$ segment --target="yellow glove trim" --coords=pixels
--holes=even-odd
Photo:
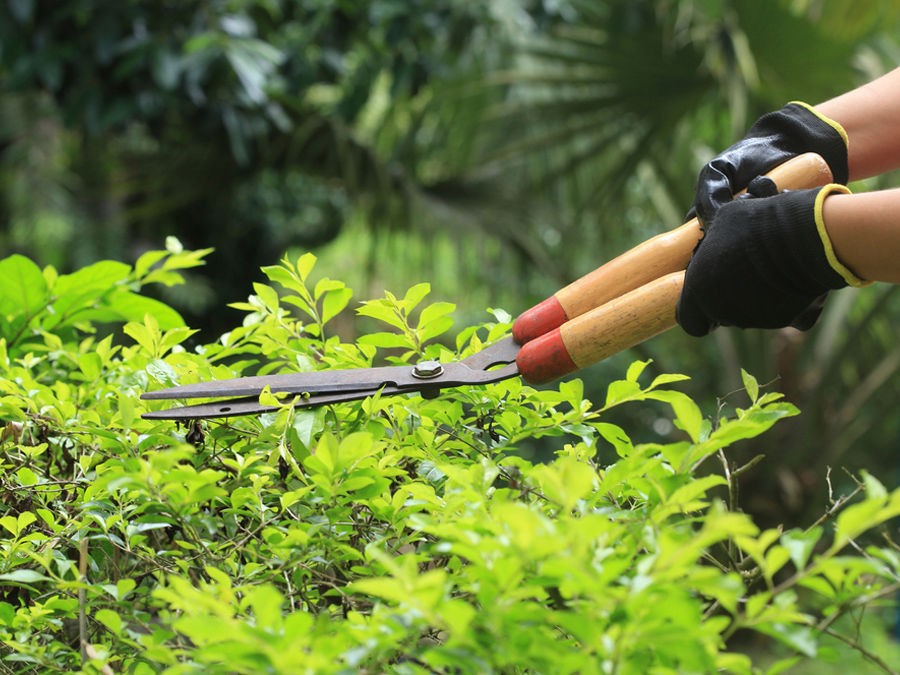
[[[831,267],[851,286],[858,287],[865,286],[871,283],[859,278],[848,268],[839,261],[834,251],[833,246],[825,226],[823,214],[823,207],[825,199],[830,195],[836,193],[851,194],[851,190],[844,185],[832,183],[824,186],[817,194],[814,206],[814,216],[817,230],[823,245],[826,257]]]
[[[802,101],[791,101],[789,103],[798,105],[805,108],[825,123],[832,127],[840,135],[844,142],[845,146],[849,149],[849,138],[847,133],[841,124],[836,121],[829,118],[819,112],[812,106]]]

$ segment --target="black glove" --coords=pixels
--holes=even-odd
[[[693,205],[688,217],[698,216],[703,224],[711,222],[719,208],[733,199],[733,195],[746,187],[750,181],[795,156],[807,152],[817,152],[830,167],[834,183],[847,183],[849,174],[848,163],[847,136],[840,124],[821,115],[805,103],[793,102],[780,109],[762,116],[749,130],[745,137],[714,158],[700,171]]]
[[[747,195],[723,205],[708,227],[687,268],[683,290],[676,309],[677,320],[686,333],[701,337],[718,325],[731,325],[746,328],[777,328],[791,325],[804,331],[812,326],[821,311],[821,300],[828,290],[865,284],[836,259],[822,219],[822,204],[830,193],[850,193],[844,185],[832,184],[820,188],[779,193],[769,178],[760,177],[751,182]]]

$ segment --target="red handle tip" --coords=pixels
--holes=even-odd
[[[569,318],[556,296],[551,296],[538,304],[522,313],[515,321],[512,328],[513,337],[517,344],[523,345],[545,334],[549,333],[566,322]]]
[[[556,380],[579,368],[572,359],[563,341],[560,330],[558,328],[524,344],[518,354],[516,360],[522,378],[529,384],[542,384]]]

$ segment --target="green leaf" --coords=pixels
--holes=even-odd
[[[861,470],[860,472],[865,488],[866,498],[883,500],[888,498],[888,493],[885,487],[879,480],[866,470]]]
[[[16,477],[20,485],[26,487],[35,485],[38,481],[37,475],[29,467],[22,467],[16,471]]]
[[[364,301],[356,311],[358,315],[373,318],[388,324],[406,332],[409,328],[407,323],[397,312],[397,306],[385,300],[376,300],[372,301]]]
[[[305,253],[297,259],[294,265],[301,282],[305,283],[315,265],[317,260],[316,256],[311,253]]]
[[[759,397],[759,386],[757,380],[753,376],[743,369],[741,369],[741,376],[744,387],[752,403],[755,403]]]
[[[29,318],[33,316],[46,306],[48,299],[48,285],[39,267],[29,259],[19,254],[15,254],[0,261],[0,315],[22,315]]]
[[[431,291],[431,286],[428,282],[423,282],[410,287],[406,293],[402,301],[402,306],[407,313],[412,312],[415,308]]]
[[[0,581],[6,581],[14,583],[31,584],[43,581],[49,581],[50,578],[39,572],[33,570],[20,568],[11,572],[0,574]]]
[[[640,376],[646,368],[652,361],[650,360],[646,360],[644,361],[635,361],[631,363],[626,372],[626,380],[630,382],[637,382]]]
[[[790,555],[791,560],[798,571],[805,569],[811,555],[823,532],[822,527],[815,527],[808,531],[796,530],[791,530],[784,533],[781,538],[782,545],[786,548]]]
[[[248,592],[247,601],[252,608],[257,627],[272,634],[277,634],[281,629],[283,621],[282,607],[284,603],[284,598],[272,584],[264,584],[253,588]]]
[[[413,349],[414,345],[407,335],[387,332],[377,332],[361,336],[357,341],[361,344],[370,345],[381,348],[396,348]]]
[[[141,321],[147,315],[153,316],[162,331],[185,326],[184,320],[178,312],[166,304],[158,300],[134,293],[123,288],[112,295],[108,303],[109,308],[116,314],[110,319],[120,321]]]
[[[322,323],[326,323],[339,314],[347,305],[352,297],[353,292],[350,288],[342,287],[331,290],[326,293],[322,305],[321,319]]]
[[[278,293],[270,286],[256,282],[253,285],[253,289],[255,294],[269,311],[276,312],[280,304]]]
[[[699,499],[706,499],[708,491],[717,486],[727,485],[727,481],[723,476],[717,475],[711,475],[697,478],[696,478],[675,490],[665,501],[667,506],[673,505],[677,505],[682,512],[687,512],[701,507],[703,503],[696,501]]]
[[[571,456],[564,456],[549,465],[542,465],[535,468],[531,476],[539,482],[542,493],[550,499],[560,504],[564,511],[569,511],[582,499],[590,493],[597,477],[595,471],[587,464]]]
[[[163,250],[152,250],[144,253],[138,258],[134,265],[134,274],[138,279],[142,279],[152,268],[163,260],[169,253]]]
[[[876,497],[868,498],[859,503],[849,505],[838,514],[835,524],[835,539],[832,549],[840,548],[850,540],[900,514],[900,489],[897,489],[887,497]]]
[[[295,412],[293,418],[293,426],[298,438],[305,448],[311,448],[313,445],[313,437],[324,429],[324,425],[323,410],[300,409]]]
[[[319,300],[327,293],[344,288],[346,287],[341,281],[330,279],[326,277],[319,280],[315,285],[313,293],[313,298],[317,301]]]
[[[161,336],[158,325],[153,319],[151,315],[147,315],[145,322],[141,323],[134,321],[127,324],[123,327],[123,332],[134,340],[144,350],[149,354],[153,356],[158,356],[157,351],[157,346]]]
[[[594,427],[603,438],[613,445],[617,453],[621,457],[625,457],[631,454],[633,448],[633,444],[625,431],[619,426],[604,422],[595,424]]]
[[[630,380],[619,380],[611,382],[607,389],[607,395],[604,408],[608,408],[621,403],[641,397],[641,390],[637,382]]]
[[[669,374],[665,373],[657,376],[652,382],[648,388],[648,390],[652,390],[664,385],[687,380],[691,380],[689,376],[681,374]]]
[[[669,404],[673,410],[678,427],[685,431],[694,443],[699,443],[703,421],[702,413],[694,401],[684,393],[672,390],[654,390],[646,394],[646,398],[662,401]]]
[[[811,627],[803,625],[780,623],[756,625],[755,629],[776,639],[800,653],[810,658],[816,658],[818,645],[814,631]]]
[[[434,321],[444,317],[456,310],[456,305],[449,302],[437,302],[429,305],[422,309],[419,318],[419,327],[423,327]]]
[[[354,582],[349,585],[349,590],[354,593],[366,594],[390,602],[400,603],[408,598],[408,591],[400,580],[389,577],[380,577],[378,578],[361,579]]]
[[[20,514],[16,517],[9,515],[0,518],[0,525],[10,532],[15,538],[23,533],[28,526],[37,520],[35,514],[29,511]]]
[[[103,608],[96,611],[94,615],[94,619],[106,627],[111,632],[115,635],[121,635],[123,624],[122,619],[118,613],[110,609]]]

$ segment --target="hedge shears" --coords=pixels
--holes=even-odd
[[[267,390],[276,395],[284,395],[296,407],[308,407],[361,399],[376,395],[418,393],[432,398],[442,389],[466,385],[482,385],[518,376],[532,386],[548,383],[640,343],[676,325],[675,308],[682,289],[685,268],[703,234],[700,222],[695,218],[672,230],[655,236],[601,266],[519,315],[513,323],[512,335],[467,358],[453,362],[426,361],[411,365],[305,372],[246,377],[184,385],[144,393],[141,399],[217,399],[213,401],[147,412],[142,417],[149,419],[191,420],[257,414],[276,410],[277,406],[260,403],[260,394]],[[832,180],[827,163],[815,153],[796,156],[767,174],[780,189],[802,189],[823,186]]]

